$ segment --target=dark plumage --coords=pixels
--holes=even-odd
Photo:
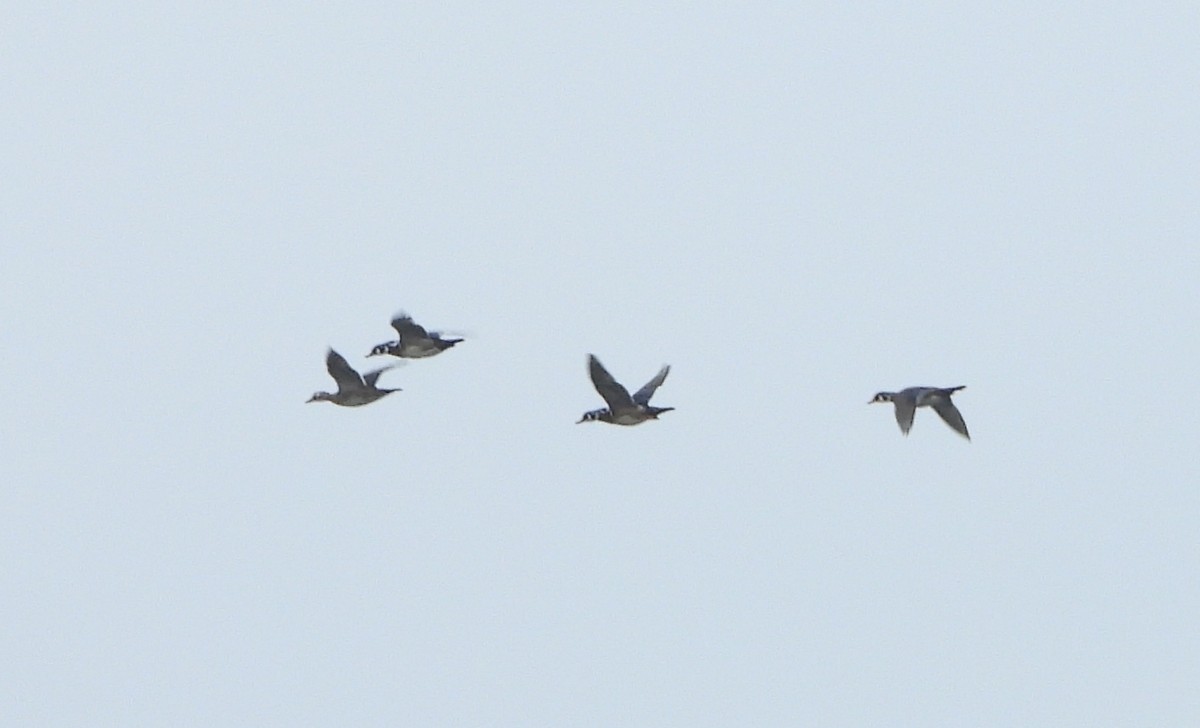
[[[673,407],[656,407],[649,405],[649,401],[659,386],[663,384],[670,370],[669,365],[664,365],[657,375],[631,396],[623,385],[617,382],[594,355],[588,355],[589,374],[595,388],[608,405],[607,408],[586,412],[577,423],[596,421],[629,426],[636,425],[651,419],[657,419],[660,414],[674,410]]]
[[[397,332],[399,337],[396,341],[380,344],[374,347],[367,356],[388,355],[403,358],[416,359],[434,356],[462,341],[464,339],[443,339],[440,332],[427,330],[414,322],[410,316],[401,312],[390,323]]]
[[[912,426],[916,408],[928,406],[933,408],[949,426],[970,441],[970,437],[964,419],[951,400],[951,395],[955,392],[964,389],[966,385],[948,388],[922,387],[912,387],[896,392],[878,392],[869,403],[892,402],[894,406],[896,419],[903,434],[907,435]]]
[[[328,401],[341,406],[363,406],[401,389],[383,389],[375,386],[380,374],[394,366],[386,367],[369,372],[362,376],[348,364],[344,357],[330,347],[326,359],[326,368],[339,387],[336,393],[316,392],[307,402]]]

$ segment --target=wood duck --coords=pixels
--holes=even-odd
[[[589,373],[596,390],[608,404],[607,408],[586,412],[577,423],[597,421],[620,425],[632,426],[658,417],[662,413],[674,410],[673,407],[656,407],[649,405],[649,401],[659,386],[663,384],[670,370],[670,365],[663,366],[657,375],[631,396],[625,387],[616,381],[593,354],[588,356]]]
[[[965,388],[965,385],[947,388],[923,387],[910,387],[897,392],[878,392],[869,403],[892,402],[894,406],[896,419],[903,434],[907,436],[912,426],[916,407],[930,406],[954,430],[970,441],[968,430],[962,415],[951,400],[951,394]]]
[[[382,372],[395,367],[394,365],[371,371],[361,376],[347,362],[339,353],[330,348],[326,358],[326,365],[328,372],[337,383],[338,389],[336,393],[317,392],[306,402],[328,401],[341,406],[363,406],[401,389],[382,389],[375,385]]]
[[[411,317],[401,312],[390,323],[399,335],[398,340],[376,345],[367,356],[385,355],[414,359],[434,356],[462,341],[462,339],[442,339],[440,332],[429,332],[421,326],[415,323]]]

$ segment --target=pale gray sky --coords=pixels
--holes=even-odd
[[[949,3],[890,4],[451,4],[31,4],[6,9],[0,28],[0,144],[3,484],[0,488],[0,722],[16,726],[1186,726],[1200,721],[1200,458],[1196,457],[1200,162],[1200,12],[1195,3],[1007,3],[987,8]],[[359,410],[303,402],[331,384],[321,358],[331,344],[358,367],[401,307],[425,324],[472,334],[459,348],[384,375],[405,391]],[[674,369],[654,402],[679,409],[636,429],[573,422],[601,402],[585,375],[588,351],[634,388],[668,362]],[[865,405],[878,389],[967,384],[956,398],[975,439],[968,444],[924,409],[904,439],[887,407]]]

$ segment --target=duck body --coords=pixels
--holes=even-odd
[[[402,391],[398,388],[391,389],[377,387],[377,380],[384,371],[393,367],[389,366],[361,375],[337,352],[330,347],[326,357],[326,369],[338,385],[337,391],[332,393],[322,391],[314,393],[307,402],[328,401],[340,406],[355,407],[370,404],[393,392]]]
[[[594,355],[589,355],[588,362],[589,374],[595,388],[608,405],[608,407],[585,412],[577,423],[597,421],[624,426],[634,426],[650,420],[656,420],[661,414],[676,409],[672,407],[657,407],[649,404],[649,400],[657,389],[665,380],[670,370],[669,365],[663,366],[658,374],[631,396],[627,389],[613,378]]]
[[[400,313],[390,323],[397,332],[398,340],[376,345],[367,356],[388,355],[400,358],[415,359],[432,357],[459,343],[464,339],[443,338],[438,331],[431,332],[416,323],[406,314]]]
[[[907,436],[912,426],[916,408],[931,407],[949,427],[968,440],[970,436],[963,417],[951,399],[952,394],[965,388],[965,385],[947,388],[931,387],[911,387],[895,392],[878,392],[868,404],[887,402],[893,403],[897,422],[903,434]]]

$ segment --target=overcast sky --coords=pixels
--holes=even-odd
[[[1200,11],[1195,3],[767,4],[358,3],[38,4],[7,8],[0,23],[0,314],[0,449],[0,722],[15,726],[1184,726],[1200,717],[1200,461],[1196,446],[1200,244]],[[468,334],[453,351],[385,373],[380,383],[405,390],[361,409],[304,401],[332,384],[322,360],[331,345],[361,369],[401,308],[425,325]],[[633,429],[574,420],[603,403],[586,376],[590,351],[632,390],[671,363],[654,403],[678,409]],[[865,405],[875,392],[915,385],[968,386],[954,397],[975,439],[966,442],[924,408],[903,438],[887,405]]]

